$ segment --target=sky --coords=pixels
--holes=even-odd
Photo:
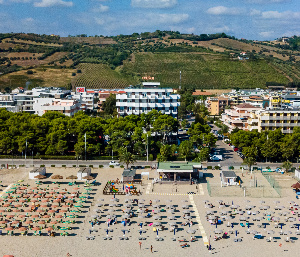
[[[285,36],[300,35],[300,0],[0,0],[0,33],[13,32],[19,32],[43,34],[53,34],[63,36],[85,34],[92,36],[97,35],[112,36],[122,34],[126,35],[134,33],[151,32],[158,30],[167,30],[178,31],[182,33],[209,34],[224,32],[229,35],[241,38],[256,40],[272,40]]]

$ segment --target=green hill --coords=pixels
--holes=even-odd
[[[249,60],[239,61],[220,54],[194,53],[139,53],[135,55],[134,61],[124,63],[123,70],[127,73],[136,73],[142,76],[150,76],[155,78],[155,81],[159,81],[164,85],[177,88],[180,84],[179,71],[182,71],[182,87],[190,87],[210,89],[215,88],[233,88],[237,87],[244,88],[265,87],[266,82],[275,82],[285,84],[289,82],[285,75],[280,73],[271,65],[266,61],[262,59],[256,60]]]
[[[162,83],[162,85],[176,88],[180,86],[179,71],[182,71],[182,86],[202,89],[213,88],[217,89],[234,88],[250,88],[259,87],[263,88],[270,84],[294,85],[300,87],[300,48],[298,44],[298,38],[292,37],[289,42],[283,43],[278,41],[262,42],[247,40],[239,40],[224,34],[195,35],[169,31],[156,31],[152,33],[147,32],[111,37],[90,37],[86,35],[64,38],[56,36],[16,33],[0,34],[0,89],[24,86],[27,81],[31,82],[38,86],[70,86],[70,80],[73,87],[82,86],[89,88],[121,88],[142,83],[144,77],[149,76]],[[241,52],[245,52],[250,60],[237,60]],[[28,76],[27,69],[34,71],[33,75]],[[16,76],[22,76],[22,80],[15,80]],[[51,79],[50,74],[55,74],[55,79]],[[78,74],[76,70],[82,70]]]

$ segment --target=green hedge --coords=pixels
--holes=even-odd
[[[77,167],[77,165],[73,165],[73,167]]]
[[[93,168],[93,165],[89,165],[89,167]]]
[[[103,165],[99,165],[99,168],[103,168],[104,166]]]
[[[52,163],[51,167],[55,167],[54,163],[53,165]]]
[[[66,165],[62,165],[62,167],[66,167]]]
[[[207,169],[212,169],[212,166],[207,166]]]
[[[110,168],[114,168],[114,165],[109,165]]]
[[[40,165],[40,167],[45,167],[45,165]]]

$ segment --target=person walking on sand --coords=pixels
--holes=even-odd
[[[153,252],[153,248],[152,244],[150,248],[151,252],[152,254]]]
[[[141,248],[142,242],[139,242],[140,249],[141,251]]]

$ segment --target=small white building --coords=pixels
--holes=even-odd
[[[92,175],[91,174],[91,168],[80,168],[78,172],[77,173],[78,180],[83,180],[83,177],[88,176]]]
[[[221,176],[221,185],[224,186],[232,186],[237,185],[239,184],[237,180],[237,176],[234,171],[222,171],[220,172]]]
[[[42,168],[37,168],[30,171],[29,174],[29,179],[36,179],[35,176],[42,175],[44,175],[45,177],[46,173],[46,168],[44,167],[40,167]]]
[[[295,178],[299,180],[300,180],[300,170],[299,169],[295,169]]]

